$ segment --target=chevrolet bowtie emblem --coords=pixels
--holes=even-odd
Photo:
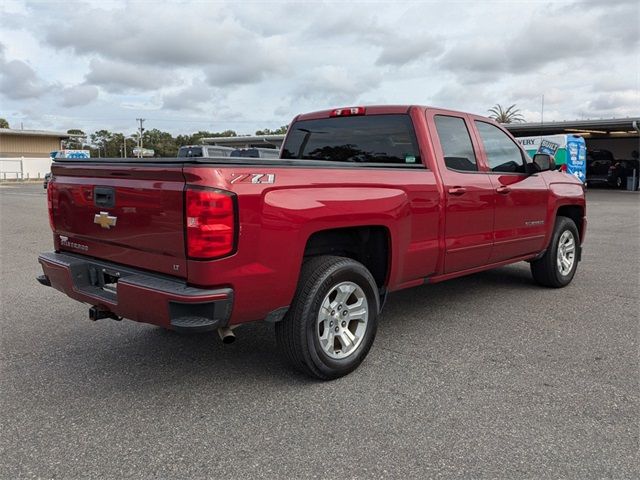
[[[115,227],[117,219],[118,218],[114,216],[110,216],[108,212],[102,212],[102,210],[99,214],[95,214],[94,219],[94,223],[99,225],[105,229],[110,229],[112,226]]]

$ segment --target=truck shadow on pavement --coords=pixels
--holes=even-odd
[[[488,296],[498,293],[505,297],[513,294],[517,297],[519,291],[548,290],[536,284],[532,277],[528,263],[523,262],[516,264],[474,274],[434,284],[429,284],[396,292],[390,295],[387,304],[420,302],[421,298],[429,298],[424,304],[416,305],[417,309],[433,305],[434,297],[443,302],[451,304],[459,301],[463,305],[469,300],[486,300]]]
[[[228,392],[234,388],[246,388],[246,384],[276,386],[317,383],[289,367],[281,357],[276,344],[272,325],[261,322],[244,325],[236,330],[237,341],[230,345],[223,345],[216,333],[184,335],[147,325],[126,321],[121,323],[103,319],[92,330],[91,325],[73,319],[74,344],[55,345],[45,344],[43,348],[55,347],[59,354],[54,364],[47,367],[59,370],[52,378],[64,378],[65,388],[71,386],[80,394],[94,395],[96,390],[116,390],[122,395],[140,395],[149,390],[175,389],[176,384],[188,389],[209,388]],[[417,336],[425,333],[430,324],[446,320],[450,306],[459,302],[458,308],[466,308],[478,299],[495,293],[508,298],[511,293],[517,297],[519,290],[536,288],[529,274],[527,264],[526,269],[521,266],[512,266],[430,286],[419,287],[393,294],[388,298],[378,332],[381,338],[394,334]],[[419,318],[418,322],[409,320]]]

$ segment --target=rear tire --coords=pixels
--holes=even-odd
[[[295,296],[291,306],[284,319],[276,324],[275,329],[277,343],[290,364],[307,375],[324,380],[334,379],[345,375],[357,368],[367,355],[373,343],[376,333],[379,308],[379,298],[375,281],[366,267],[358,262],[349,258],[332,256],[318,256],[310,259],[303,264]]]
[[[567,217],[559,216],[556,220],[553,235],[549,247],[543,256],[539,259],[531,262],[531,270],[534,280],[541,285],[554,288],[561,288],[569,284],[575,275],[578,263],[579,235],[578,230],[573,220]]]

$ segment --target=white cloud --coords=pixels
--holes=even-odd
[[[92,85],[79,85],[67,88],[62,90],[62,107],[77,107],[87,105],[97,99],[99,94],[98,88]]]
[[[108,60],[93,59],[90,63],[89,70],[85,78],[88,84],[100,86],[109,92],[116,93],[123,93],[131,90],[146,91],[152,91],[178,82],[179,78],[168,69],[137,64],[120,62]]]
[[[147,125],[182,134],[199,129],[232,128],[243,134],[288,123],[296,112],[374,101],[378,103],[424,103],[485,114],[492,105],[517,103],[528,119],[537,120],[541,98],[545,94],[545,115],[555,119],[638,114],[638,65],[640,4],[634,0],[607,2],[594,0],[554,2],[424,2],[352,3],[192,1],[154,3],[134,0],[93,1],[79,2],[0,2],[0,37],[6,48],[0,48],[0,90],[3,113],[13,123],[24,121],[29,128],[133,128],[137,116],[148,118]]]
[[[216,98],[212,88],[203,81],[194,81],[188,86],[168,93],[163,96],[163,108],[170,110],[187,110],[191,112],[204,112],[206,108],[211,106],[211,102]]]
[[[52,85],[44,81],[36,72],[33,67],[20,60],[6,60],[4,52],[5,48],[3,44],[0,44],[0,92],[6,97],[11,100],[21,100],[38,98],[51,89]]]
[[[395,37],[386,41],[376,62],[377,65],[401,66],[413,62],[417,61],[428,55],[438,55],[441,51],[440,41],[430,36],[412,36],[410,37]]]
[[[165,2],[157,9],[147,2],[141,3],[131,2],[112,9],[98,8],[77,8],[66,14],[64,22],[52,22],[45,36],[46,42],[54,48],[68,49],[77,55],[97,55],[113,61],[137,65],[149,65],[170,67],[215,65],[235,63],[250,64],[267,54],[268,39],[243,26],[228,9],[218,3],[199,3],[184,4]],[[100,21],[86,21],[89,17]]]
[[[603,93],[596,96],[592,99],[588,101],[587,109],[592,112],[597,116],[626,116],[637,115],[640,110],[640,92],[636,90],[625,91],[610,93]]]
[[[331,104],[354,103],[361,95],[378,86],[381,81],[381,75],[371,72],[363,72],[347,67],[327,65],[320,67],[315,67],[306,75],[300,79],[300,84],[293,90],[296,96],[323,102],[322,106],[330,106]]]

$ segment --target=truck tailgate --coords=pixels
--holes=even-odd
[[[151,164],[125,165],[92,163],[79,165],[59,163],[54,163],[48,193],[56,250],[68,251],[180,277],[187,277],[184,232],[184,189],[185,183],[181,164]]]

